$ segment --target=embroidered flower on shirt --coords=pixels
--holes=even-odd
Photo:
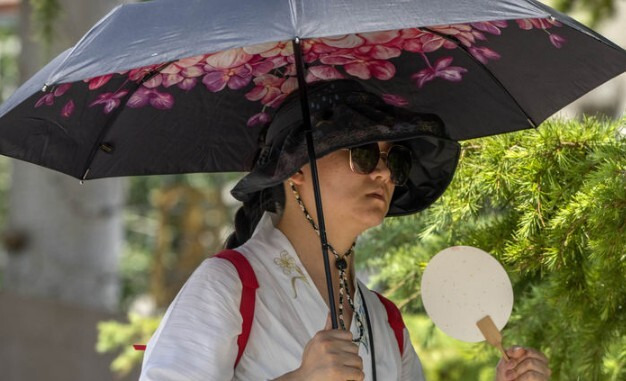
[[[278,257],[274,258],[274,263],[280,267],[285,275],[291,275],[293,271],[298,274],[291,277],[291,283],[294,294],[293,299],[297,298],[296,281],[300,280],[308,285],[309,283],[304,273],[296,263],[295,259],[290,255],[287,251],[283,250]]]
[[[274,263],[278,265],[282,270],[285,275],[290,275],[293,270],[297,267],[295,263],[295,259],[289,255],[287,251],[283,251],[280,253],[280,257],[278,257],[274,259]]]
[[[363,345],[367,353],[369,354],[369,335],[367,330],[366,328],[360,338],[359,343]],[[356,317],[357,319],[361,319],[362,317],[366,316],[365,311],[363,306],[363,302],[358,306],[358,311]]]

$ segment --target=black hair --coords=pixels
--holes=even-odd
[[[235,231],[228,236],[224,244],[224,249],[232,249],[240,246],[246,242],[251,236],[265,211],[281,214],[283,212],[285,203],[285,195],[283,182],[273,187],[264,189],[251,195],[250,199],[242,204],[235,214],[234,223]]]

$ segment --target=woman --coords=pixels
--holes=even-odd
[[[195,271],[169,308],[159,328],[150,341],[144,360],[141,380],[373,380],[375,372],[379,380],[423,380],[422,368],[405,328],[392,328],[390,313],[381,299],[355,278],[355,240],[364,231],[381,223],[385,217],[414,213],[427,207],[441,195],[451,180],[458,159],[459,145],[445,137],[442,121],[434,115],[413,113],[390,106],[352,81],[336,81],[314,86],[309,94],[324,216],[331,258],[335,300],[329,301],[320,247],[311,169],[307,161],[305,141],[297,98],[287,99],[267,130],[252,171],[237,184],[231,193],[244,203],[236,216],[236,230],[227,242],[226,248],[236,248],[251,266],[258,282],[250,334],[240,358],[243,313],[242,278],[233,264],[221,258],[209,258]],[[498,364],[498,380],[546,380],[550,374],[545,357],[533,349],[508,349],[513,361]],[[340,329],[332,330],[328,315],[330,303],[334,303],[339,316]]]

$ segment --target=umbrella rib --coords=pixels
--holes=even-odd
[[[300,38],[296,37],[292,42],[294,50],[294,54],[296,62],[296,70],[304,128],[306,135],[306,140],[313,181],[314,197],[316,205],[316,210],[318,218],[319,233],[326,279],[328,298],[328,302],[331,318],[332,328],[337,330],[338,326],[330,265],[328,251],[328,245],[325,226],[321,196],[313,138],[307,90],[307,84],[305,78],[305,70],[300,43]]]
[[[417,28],[428,33],[434,34],[447,40],[455,44],[487,73],[490,78],[500,87],[502,91],[508,95],[509,97],[519,109],[526,117],[529,123],[533,128],[537,128],[537,123],[533,119],[524,109],[491,70],[488,69],[487,66],[475,58],[461,42],[461,41],[453,36],[447,35],[437,31],[435,31],[426,27],[421,27]]]
[[[91,150],[84,168],[82,172],[81,182],[86,179],[90,171],[90,169],[98,149],[102,147],[103,142],[102,141],[103,138],[121,114],[121,113],[125,108],[127,103],[130,98],[144,83],[152,78],[159,73],[163,69],[175,61],[169,61],[161,65],[145,75],[141,80],[137,82],[137,85],[134,89],[124,96],[123,101],[111,117],[107,121],[104,127],[100,132]],[[111,152],[112,148],[108,147],[109,151],[107,152]]]

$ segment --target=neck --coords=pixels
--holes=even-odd
[[[322,256],[320,239],[307,219],[294,198],[287,194],[284,212],[277,226],[290,241],[302,263],[313,280],[321,294],[327,302],[327,294],[324,265]],[[325,218],[328,243],[342,256],[351,248],[358,235],[357,233],[351,233],[344,224],[331,218]],[[339,273],[335,265],[335,257],[329,249],[329,258],[334,289],[337,293]],[[354,279],[354,253],[346,258],[348,265],[347,273],[350,280]],[[315,211],[306,208],[319,227]]]

